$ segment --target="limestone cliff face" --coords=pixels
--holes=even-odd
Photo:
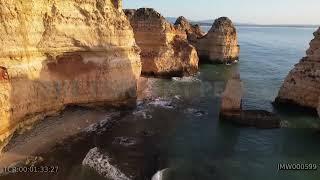
[[[205,34],[201,29],[199,25],[194,25],[190,24],[188,20],[185,17],[181,16],[176,20],[176,21],[174,25],[179,29],[186,32],[188,40],[191,44],[195,44],[199,38],[202,38]]]
[[[285,81],[280,90],[277,98],[275,103],[285,103],[297,105],[314,109],[318,107],[319,102],[320,90],[320,27],[314,34],[314,39],[310,43],[310,47],[307,51],[307,56],[302,59],[289,74],[286,78]]]
[[[230,19],[225,17],[221,17],[215,21],[213,25],[207,34],[203,37],[198,40],[195,46],[196,46],[199,55],[201,59],[208,60],[215,63],[220,63],[231,62],[239,59],[239,53],[240,49],[238,43],[237,31]]]
[[[198,58],[196,50],[193,46],[188,43],[186,33],[166,21],[166,19],[153,9],[147,8],[143,8],[136,10],[126,10],[125,12],[132,25],[134,31],[136,42],[141,49],[142,73],[146,75],[167,76],[178,76],[194,74],[198,69]]]
[[[0,0],[0,93],[0,139],[3,143],[18,128],[60,111],[67,105],[98,104],[115,104],[136,97],[136,83],[141,71],[141,64],[139,54],[139,48],[136,47],[133,32],[129,22],[121,9],[121,0],[51,0]]]

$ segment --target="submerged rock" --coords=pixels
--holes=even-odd
[[[251,126],[262,129],[266,129],[279,128],[280,126],[280,119],[274,114],[270,112],[262,110],[243,110],[239,113],[241,114],[236,113],[224,114],[222,118],[225,120],[228,120],[236,124],[243,126]]]
[[[320,88],[320,27],[314,34],[314,39],[310,43],[310,47],[307,51],[307,56],[302,59],[298,64],[296,64],[294,68],[289,74],[286,78],[274,103],[278,104],[295,105],[316,110],[319,104]]]
[[[243,88],[243,84],[238,73],[235,73],[232,77],[228,82],[225,90],[222,95],[222,100],[220,114],[220,118],[223,120],[229,121],[239,125],[246,126],[251,126],[264,129],[275,128],[280,128],[280,120],[275,114],[262,110],[243,110],[242,108]]]
[[[111,162],[113,160],[105,154],[103,153],[102,153],[97,147],[90,150],[84,159],[82,163],[83,166],[86,166],[91,168],[101,175],[109,179],[114,180],[131,180],[126,175]]]
[[[139,49],[136,45],[132,28],[121,8],[122,0],[92,0],[88,1],[70,0],[58,1],[35,0],[31,1],[0,1],[1,26],[0,31],[0,105],[0,142],[5,143],[14,131],[49,115],[54,115],[69,105],[120,105],[136,98],[137,79],[141,72],[141,63],[139,53]]]
[[[197,40],[196,47],[200,58],[203,62],[203,60],[215,63],[228,63],[233,62],[239,59],[239,55],[240,49],[238,43],[237,32],[235,27],[230,19],[226,17],[221,17],[215,21],[213,25],[207,34],[201,38]]]
[[[141,8],[137,10],[125,10],[126,15],[130,21],[133,28],[136,41],[141,50],[142,68],[142,72],[144,75],[159,76],[170,77],[175,76],[194,75],[198,70],[198,61],[199,61],[196,49],[187,41],[187,36],[185,32],[171,24],[160,14],[153,9],[149,8]]]

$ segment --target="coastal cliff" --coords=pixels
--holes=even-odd
[[[68,0],[60,1],[32,0],[28,1],[14,0],[6,1],[0,0],[0,18],[1,22],[0,35],[0,120],[0,145],[4,146],[15,131],[47,116],[55,114],[69,105],[118,105],[136,98],[136,92],[137,80],[141,72],[140,51],[135,42],[133,31],[128,20],[122,10],[122,0]]]
[[[316,110],[319,104],[320,88],[320,71],[319,73],[320,67],[320,27],[314,34],[314,39],[310,43],[310,48],[306,51],[307,56],[303,58],[298,64],[296,64],[294,68],[289,74],[286,78],[280,90],[275,102],[277,104],[287,104],[296,105],[309,108]]]
[[[161,76],[179,76],[195,74],[198,70],[198,61],[199,61],[196,49],[187,41],[187,34],[182,30],[169,23],[164,17],[153,9],[149,8],[141,8],[137,10],[125,10],[125,12],[132,25],[137,45],[141,48],[142,74],[146,75]]]
[[[200,59],[215,63],[220,63],[233,62],[239,59],[239,55],[240,49],[238,43],[238,38],[236,29],[232,22],[229,18],[225,17],[217,18],[208,33],[204,36],[198,39],[195,45],[197,49]]]

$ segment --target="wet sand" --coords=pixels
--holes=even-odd
[[[58,144],[64,142],[62,141],[66,139],[85,131],[87,127],[100,121],[105,120],[115,115],[115,114],[110,111],[102,110],[84,109],[86,108],[72,107],[74,108],[69,108],[56,117],[49,117],[38,123],[34,125],[33,129],[21,134],[17,135],[13,138],[5,149],[5,151],[0,157],[0,172],[2,174],[3,168],[7,167],[15,163],[23,161],[32,156],[49,151],[53,147]]]

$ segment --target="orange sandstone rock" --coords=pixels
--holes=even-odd
[[[0,33],[0,137],[0,141],[5,142],[18,129],[47,116],[55,114],[69,105],[108,104],[119,104],[119,102],[125,102],[136,97],[136,83],[141,71],[140,50],[136,45],[132,28],[121,8],[122,0],[66,0],[62,1],[30,0],[26,1],[16,0],[0,0],[0,9],[1,24]]]
[[[314,39],[310,43],[310,47],[307,51],[307,56],[303,58],[298,64],[296,64],[294,68],[289,74],[286,78],[282,86],[276,99],[276,103],[281,104],[292,104],[313,109],[317,109],[319,103],[320,89],[320,27],[314,34]]]
[[[187,40],[187,34],[182,30],[169,23],[164,17],[153,9],[149,8],[143,8],[136,10],[125,10],[126,15],[130,21],[133,28],[137,44],[141,49],[142,71],[143,75],[168,76],[175,76],[192,75],[198,71],[198,56],[196,50]]]

